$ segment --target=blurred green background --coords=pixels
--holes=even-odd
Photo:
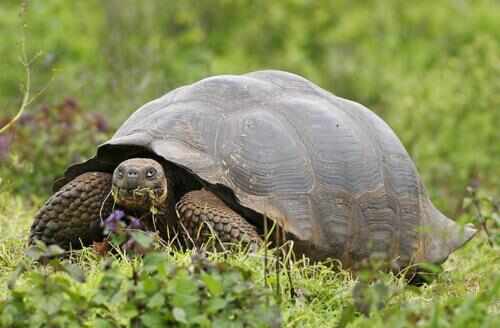
[[[361,103],[372,109],[390,124],[409,151],[434,202],[449,216],[459,216],[466,186],[472,183],[498,195],[500,180],[500,2],[492,0],[402,1],[395,0],[375,1],[322,0],[252,1],[175,1],[89,0],[83,1],[46,0],[29,2],[25,20],[28,52],[30,56],[43,51],[32,67],[34,93],[48,87],[31,105],[14,129],[0,136],[0,187],[30,196],[44,197],[49,194],[53,177],[61,175],[68,163],[93,155],[96,144],[108,138],[124,119],[142,104],[178,86],[215,74],[240,73],[267,68],[281,69],[300,74],[335,94]],[[16,113],[22,98],[23,67],[18,61],[23,20],[20,16],[20,1],[2,0],[0,4],[0,124]]]

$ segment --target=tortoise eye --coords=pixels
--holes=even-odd
[[[152,168],[151,168],[149,169],[148,169],[146,173],[146,177],[151,178],[155,176],[156,174],[156,170]]]
[[[123,178],[124,175],[123,170],[124,169],[119,168],[117,172],[119,178]]]

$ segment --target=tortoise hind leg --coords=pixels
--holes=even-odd
[[[183,196],[176,206],[180,222],[184,227],[184,232],[190,235],[185,237],[199,246],[215,238],[218,245],[222,244],[228,245],[240,243],[253,244],[260,244],[262,241],[255,228],[236,212],[231,209],[221,200],[214,194],[206,190],[198,190],[187,193]]]
[[[81,247],[102,239],[101,214],[104,219],[111,213],[112,199],[110,195],[112,174],[100,172],[89,172],[81,175],[69,182],[49,198],[36,215],[33,222],[29,239],[30,245],[36,240],[40,240],[47,244],[56,244],[65,249]]]

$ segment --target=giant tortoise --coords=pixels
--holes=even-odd
[[[348,268],[373,256],[387,260],[395,271],[419,262],[440,263],[475,234],[474,228],[462,227],[442,214],[430,201],[412,160],[395,134],[383,120],[362,105],[333,95],[300,76],[282,71],[266,70],[240,75],[223,75],[211,77],[176,89],[138,109],[118,130],[111,139],[98,147],[96,156],[83,163],[72,165],[54,185],[55,192],[37,214],[31,229],[30,241],[39,240],[67,248],[88,245],[103,238],[101,220],[111,212],[112,205],[142,218],[148,228],[158,230],[163,239],[172,238],[168,231],[176,231],[191,238],[208,238],[208,234],[196,232],[209,229],[221,242],[260,241],[265,220],[269,219],[283,229],[294,243],[295,250],[315,260],[338,259]]]

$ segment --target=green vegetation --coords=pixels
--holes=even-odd
[[[45,0],[29,1],[25,17],[28,59],[42,51],[32,66],[32,95],[44,89],[13,128],[0,136],[0,326],[12,326],[5,311],[7,304],[39,316],[49,315],[41,305],[64,298],[68,307],[57,311],[85,311],[85,324],[90,325],[103,318],[115,325],[125,325],[124,300],[118,300],[114,309],[99,309],[95,299],[106,276],[110,275],[126,284],[130,284],[133,270],[147,270],[146,259],[129,259],[115,254],[108,271],[104,267],[110,257],[101,257],[90,249],[75,254],[72,263],[81,268],[86,280],[80,283],[65,272],[51,273],[55,269],[31,265],[23,254],[31,220],[37,208],[50,193],[51,181],[70,163],[93,155],[96,145],[106,139],[130,113],[144,103],[176,87],[214,74],[241,73],[264,68],[284,69],[304,76],[337,95],[357,101],[372,109],[391,125],[412,156],[434,203],[450,217],[474,223],[486,231],[445,262],[443,273],[431,284],[418,288],[406,286],[400,278],[378,273],[368,289],[388,304],[382,309],[373,309],[369,318],[355,313],[356,300],[352,295],[358,283],[348,272],[331,270],[326,264],[293,263],[290,271],[296,296],[291,298],[286,269],[280,271],[281,298],[270,297],[264,287],[263,254],[209,254],[210,261],[227,263],[227,272],[241,273],[236,284],[256,286],[255,295],[279,304],[284,327],[328,327],[344,323],[354,327],[401,327],[415,325],[433,327],[492,327],[500,321],[499,204],[494,202],[500,195],[500,63],[500,2],[492,0],[462,1],[455,0],[406,2],[397,0],[377,1],[320,0],[254,1],[134,1],[130,0],[86,1]],[[0,127],[16,114],[23,97],[20,87],[25,74],[23,65],[18,60],[23,29],[19,0],[2,0],[0,6],[0,57]],[[163,252],[164,265],[188,273],[191,253]],[[27,271],[18,276],[14,291],[6,285],[21,262]],[[266,279],[275,296],[278,283],[274,271]],[[48,281],[64,291],[43,290]],[[189,277],[192,284],[201,284],[199,275]],[[15,320],[29,320],[35,326],[35,317],[26,316]],[[231,294],[232,286],[223,292]]]
[[[105,321],[112,326],[125,326],[135,318],[142,319],[138,304],[147,300],[153,302],[151,312],[155,317],[173,311],[170,286],[178,284],[177,279],[189,279],[184,282],[189,286],[214,283],[203,272],[193,269],[208,266],[207,273],[216,279],[226,275],[222,289],[224,298],[233,297],[233,302],[222,315],[246,309],[245,314],[255,314],[253,324],[268,322],[263,327],[271,326],[279,317],[270,305],[260,309],[259,304],[279,302],[284,327],[332,327],[343,322],[352,327],[405,327],[418,324],[423,327],[494,327],[500,318],[499,296],[500,286],[498,245],[490,247],[483,236],[474,240],[461,250],[452,255],[444,265],[444,271],[430,284],[418,288],[407,285],[403,279],[387,274],[375,273],[374,287],[368,291],[385,300],[387,306],[380,310],[373,309],[369,318],[355,313],[353,291],[357,283],[349,272],[332,270],[327,264],[313,264],[303,260],[292,263],[290,274],[295,296],[290,297],[291,289],[285,268],[281,268],[278,277],[275,271],[275,258],[269,256],[267,282],[275,296],[279,280],[281,298],[273,297],[264,291],[264,250],[251,254],[239,253],[207,255],[213,263],[224,263],[215,267],[195,258],[194,265],[190,265],[192,253],[169,252],[169,248],[162,248],[160,253],[151,253],[144,258],[127,258],[121,252],[103,257],[91,248],[73,254],[71,266],[54,261],[49,267],[34,266],[23,256],[25,239],[34,211],[26,200],[1,192],[0,197],[0,225],[5,228],[0,236],[0,327],[13,327],[11,319],[21,327],[23,322],[32,322],[34,326],[51,318],[55,327],[64,327],[57,324],[79,312],[79,319],[71,322],[78,326],[82,325],[107,327]],[[164,300],[165,307],[154,307],[153,296],[142,290],[148,283],[168,286],[153,292]],[[210,318],[217,317],[208,311],[217,297],[213,294],[205,302],[192,307],[189,311],[206,310]],[[158,274],[158,270],[167,270],[178,266],[177,275]],[[364,297],[361,301],[370,310],[370,305]],[[220,319],[236,324],[228,317]],[[31,252],[31,256],[36,258],[39,254]],[[21,266],[25,272],[15,271]],[[11,281],[17,277],[14,287]],[[260,298],[260,303],[251,303]],[[61,307],[51,306],[64,303]],[[172,316],[164,315],[164,320]]]
[[[280,315],[276,305],[269,296],[270,291],[249,280],[251,272],[222,263],[214,265],[199,255],[194,255],[188,265],[177,265],[174,258],[165,252],[147,254],[142,261],[124,259],[125,265],[118,261],[104,260],[98,265],[86,255],[85,260],[94,264],[99,271],[90,276],[91,282],[82,286],[86,281],[86,276],[76,264],[62,263],[56,259],[49,261],[49,271],[29,271],[19,287],[15,274],[9,283],[11,292],[6,302],[0,303],[0,325],[8,327],[63,327],[67,326],[82,327],[157,327],[172,326],[225,327],[261,327],[266,326],[277,327],[280,323]],[[36,261],[44,256],[59,254],[63,251],[52,246],[47,249],[35,246],[27,253]],[[16,274],[28,270],[29,263],[21,263]],[[153,241],[144,241],[149,237],[142,235],[142,241],[147,243]],[[58,271],[68,273],[61,276]]]

